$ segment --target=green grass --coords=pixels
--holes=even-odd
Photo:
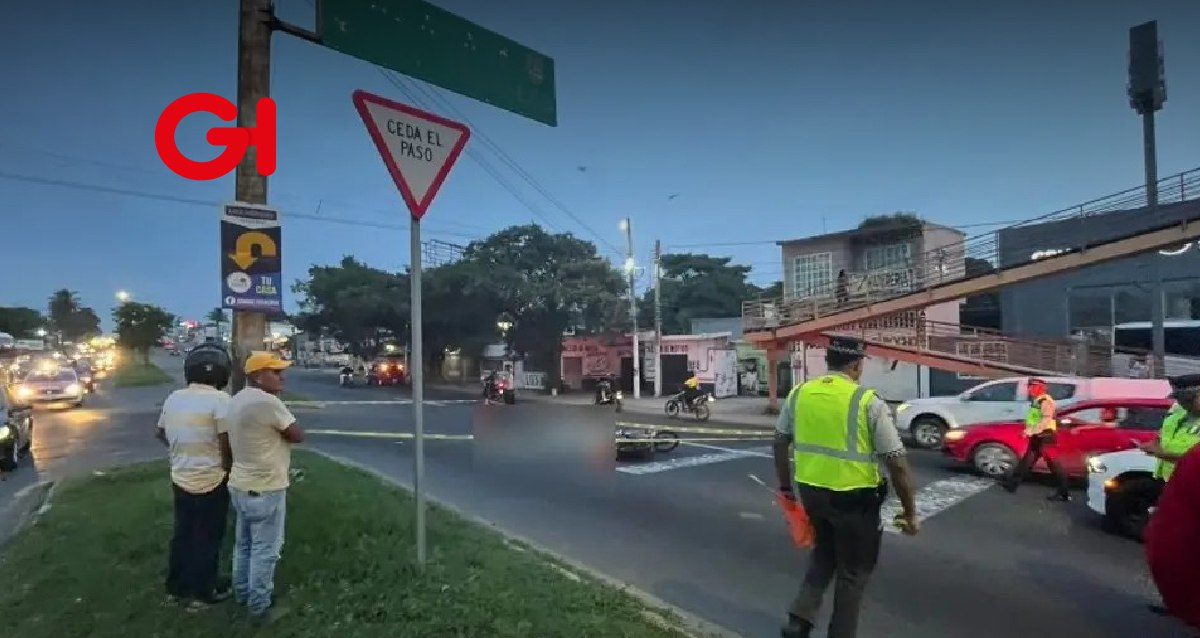
[[[276,592],[292,612],[256,633],[232,601],[192,614],[165,602],[163,584],[167,547],[172,525],[172,495],[165,465],[158,461],[61,484],[43,518],[12,540],[0,559],[0,614],[6,634],[23,638],[126,637],[212,638],[251,635],[267,638],[424,638],[582,638],[586,637],[679,638],[685,635],[647,617],[654,614],[632,596],[582,576],[573,580],[535,551],[516,549],[497,534],[432,505],[428,514],[429,561],[424,572],[415,569],[411,495],[370,475],[309,452],[296,451],[293,466],[303,468],[306,478],[289,489],[286,542],[276,576]]]
[[[112,376],[112,384],[118,387],[141,386],[148,386],[172,383],[172,378],[157,366],[152,363],[148,364],[135,361],[130,361],[121,364],[117,367]]]

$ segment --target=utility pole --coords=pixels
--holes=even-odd
[[[1158,205],[1155,113],[1163,108],[1166,98],[1165,73],[1162,44],[1158,37],[1156,21],[1150,21],[1131,28],[1129,32],[1129,82],[1127,88],[1130,105],[1142,118],[1143,130],[1143,145],[1147,214],[1155,214]],[[1153,280],[1153,296],[1151,305],[1153,364],[1152,371],[1161,377],[1164,372],[1165,352],[1165,305],[1161,266],[1162,256],[1156,252],[1150,255]]]
[[[653,276],[654,298],[655,348],[655,373],[654,392],[656,397],[662,397],[663,370],[662,365],[662,342],[663,338],[662,323],[661,292],[661,241],[656,239],[654,251]]]
[[[270,69],[272,22],[272,0],[240,0],[238,47],[237,92],[237,126],[247,128],[257,127],[257,105],[260,99],[270,96]],[[235,309],[232,314],[232,337],[234,368],[230,386],[231,393],[235,393],[246,385],[242,364],[253,350],[263,350],[267,332],[267,316],[263,313]],[[235,200],[248,204],[267,205],[268,176],[259,174],[256,165],[258,147],[251,146],[236,169],[235,184]]]
[[[635,291],[635,264],[631,220],[627,216],[621,223],[621,229],[625,232],[627,243],[627,258],[625,266],[627,274],[628,291],[632,329],[632,386],[634,399],[640,399],[641,390],[640,377],[640,360],[637,315],[637,301]]]

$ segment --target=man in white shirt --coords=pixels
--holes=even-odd
[[[292,365],[271,352],[254,352],[247,358],[244,368],[248,385],[232,398],[229,411],[229,441],[233,457],[229,480],[229,489],[237,520],[233,564],[233,586],[235,599],[246,606],[252,617],[258,620],[272,620],[286,611],[272,606],[275,568],[283,545],[287,487],[289,482],[291,444],[303,442],[303,432],[293,416],[278,396],[283,387],[283,370]]]
[[[199,607],[228,598],[229,585],[218,580],[218,557],[228,517],[229,499],[226,480],[231,459],[224,418],[231,399],[222,389],[228,384],[232,363],[229,356],[220,346],[206,345],[192,350],[183,363],[187,387],[171,393],[164,403],[155,434],[168,448],[174,496],[174,531],[170,546],[166,589],[170,598],[187,601],[190,607]]]

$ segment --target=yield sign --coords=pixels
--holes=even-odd
[[[353,101],[414,219],[422,218],[469,139],[470,131],[465,125],[419,109],[359,90],[353,92]]]

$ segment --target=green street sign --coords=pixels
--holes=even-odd
[[[318,0],[317,30],[323,46],[427,82],[551,126],[557,126],[554,65],[551,58],[422,0]]]

